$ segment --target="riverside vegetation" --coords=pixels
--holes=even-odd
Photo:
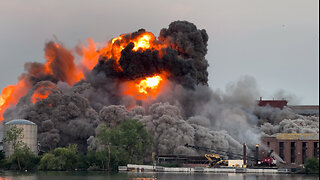
[[[14,126],[5,134],[4,141],[5,142],[11,143],[14,153],[6,160],[4,152],[0,152],[0,169],[21,170],[54,170],[58,171],[71,170],[98,170],[117,171],[118,166],[125,165],[129,163],[142,164],[144,159],[149,151],[152,147],[153,142],[152,138],[148,133],[144,125],[140,122],[136,120],[128,120],[121,123],[113,129],[111,129],[104,125],[99,126],[96,130],[96,135],[95,140],[99,148],[91,149],[84,153],[78,152],[76,144],[71,144],[67,147],[58,147],[39,156],[34,155],[26,145],[19,140],[22,136],[22,130]]]
[[[59,147],[54,149],[39,156],[34,155],[26,145],[21,141],[23,129],[13,126],[6,134],[3,140],[11,144],[14,152],[7,160],[3,151],[0,151],[0,168],[10,170],[52,170],[56,171],[75,170],[97,170],[116,171],[118,166],[130,164],[142,164],[147,154],[151,152],[147,151],[152,148],[153,140],[143,124],[137,120],[128,120],[121,123],[113,129],[111,129],[104,125],[97,126],[96,132],[95,143],[97,147],[93,148],[85,153],[78,152],[76,144],[71,144],[67,147]],[[319,158],[308,158],[303,168],[299,169],[296,173],[319,173]]]

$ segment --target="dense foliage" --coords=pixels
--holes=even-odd
[[[319,159],[317,158],[308,158],[305,164],[305,169],[306,173],[319,173]]]
[[[70,145],[66,148],[57,148],[55,149],[51,152],[44,154],[40,162],[39,169],[46,170],[73,170],[76,168],[77,156],[77,145],[73,144],[75,145]]]
[[[67,147],[59,147],[38,157],[31,152],[29,148],[19,141],[22,131],[14,127],[6,136],[6,140],[14,145],[14,153],[7,159],[5,159],[4,153],[0,151],[0,168],[18,170],[27,170],[34,169],[59,171],[64,170],[73,170],[77,169],[82,170],[117,170],[118,165],[125,165],[129,163],[134,163],[138,164],[142,163],[148,151],[152,145],[152,139],[145,127],[142,123],[136,120],[128,120],[111,129],[104,125],[100,125],[96,130],[96,138],[97,143],[100,147],[99,149],[91,150],[84,154],[78,152],[77,144],[72,144]]]
[[[4,142],[10,145],[14,152],[19,149],[23,147],[25,145],[21,140],[23,137],[23,133],[22,135],[23,129],[24,128],[19,128],[15,125],[11,127],[10,128],[6,133],[3,139],[3,143]]]
[[[8,159],[4,159],[4,154],[1,155],[1,167],[4,168],[15,170],[27,170],[34,169],[36,168],[39,161],[39,159],[21,140],[23,137],[23,129],[16,126],[12,126],[6,133],[3,139],[4,142],[8,144],[12,148],[13,152]]]
[[[97,129],[97,137],[98,143],[104,147],[102,152],[96,151],[98,153],[108,154],[105,165],[107,169],[115,169],[121,165],[125,165],[129,163],[139,164],[143,163],[143,159],[153,143],[152,138],[148,133],[145,127],[142,123],[137,120],[129,120],[119,124],[116,128],[110,129],[104,125],[100,125]]]
[[[26,146],[23,147],[15,150],[15,151],[9,158],[6,162],[6,166],[8,169],[17,170],[29,170],[36,169],[37,166],[39,162],[39,157],[38,157]]]

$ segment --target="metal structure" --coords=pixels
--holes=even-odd
[[[205,154],[205,156],[209,161],[209,167],[213,167],[218,164],[222,160],[218,154]]]
[[[8,131],[13,127],[21,128],[22,130],[21,136],[18,140],[28,147],[29,147],[32,152],[36,155],[38,154],[38,150],[37,133],[37,125],[34,123],[30,121],[22,119],[14,119],[16,120],[12,120],[4,124],[4,136],[6,136],[7,132]],[[6,157],[10,157],[13,153],[12,143],[8,142],[7,142],[5,143],[4,144],[4,151],[6,155]]]
[[[245,143],[243,145],[243,166],[246,167],[247,163],[247,155],[246,151],[247,147]]]

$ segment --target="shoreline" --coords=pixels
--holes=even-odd
[[[228,167],[222,168],[217,168],[195,167],[165,167],[161,166],[143,165],[129,164],[126,166],[119,166],[118,169],[119,172],[134,172],[138,173],[143,172],[164,172],[164,173],[168,172],[179,173],[249,173],[268,174],[299,174],[291,170],[290,168],[232,168]]]

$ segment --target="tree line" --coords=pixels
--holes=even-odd
[[[3,141],[11,144],[13,151],[9,158],[5,158],[5,155],[3,151],[0,152],[0,169],[23,170],[54,170],[58,171],[62,170],[99,170],[116,171],[119,167],[130,163],[135,164],[142,164],[145,158],[150,154],[153,143],[152,137],[150,135],[143,124],[137,120],[128,120],[113,128],[109,128],[105,125],[99,125],[96,130],[96,137],[93,138],[93,145],[84,153],[79,152],[77,148],[77,144],[71,144],[67,147],[59,147],[38,156],[33,153],[21,140],[23,136],[22,133],[23,129],[13,126],[6,132]]]

